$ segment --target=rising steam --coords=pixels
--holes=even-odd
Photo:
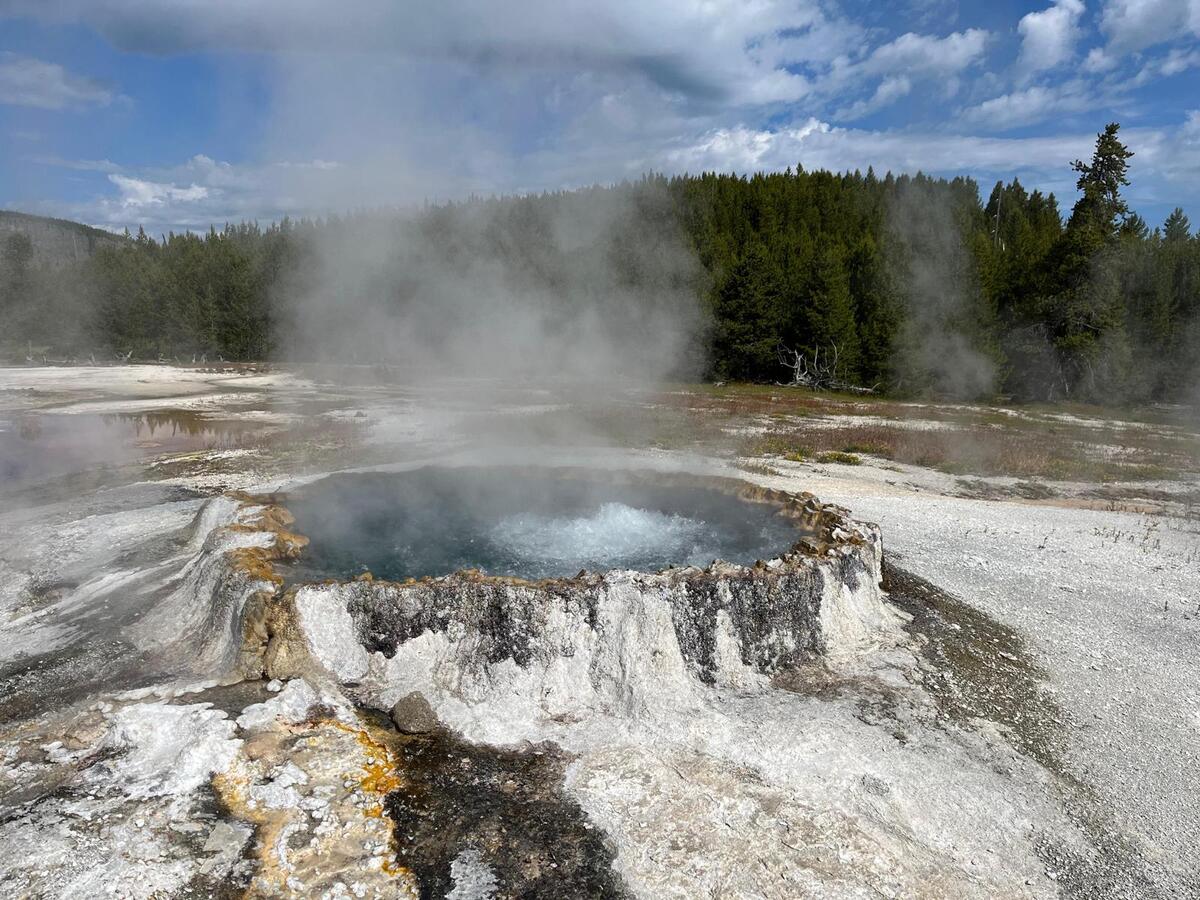
[[[890,242],[892,270],[904,298],[907,312],[898,342],[895,364],[901,390],[922,392],[931,389],[940,395],[963,398],[978,398],[991,392],[997,379],[995,361],[980,347],[984,310],[970,250],[964,243],[965,228],[958,218],[968,206],[952,193],[959,181],[948,186],[919,178],[900,184],[887,212],[887,231]]]
[[[672,214],[667,193],[648,181],[613,191],[598,190],[556,195],[551,202],[479,201],[406,213],[360,215],[309,232],[297,264],[284,273],[278,307],[284,317],[278,354],[285,359],[388,364],[420,380],[460,377],[529,381],[564,379],[589,382],[642,381],[699,375],[705,363],[701,352],[703,272]]]

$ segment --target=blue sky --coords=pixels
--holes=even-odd
[[[511,192],[603,183],[655,171],[855,168],[973,175],[986,192],[999,177],[1056,192],[1065,211],[1075,198],[1069,160],[1089,153],[1096,131],[1116,119],[1134,152],[1129,202],[1154,225],[1180,204],[1200,223],[1200,0],[1058,0],[1040,3],[834,0],[611,0],[601,3],[572,0],[446,0],[440,3],[360,0],[0,0],[0,206],[75,218],[109,228],[143,225],[154,233],[250,219],[412,203],[482,192]]]

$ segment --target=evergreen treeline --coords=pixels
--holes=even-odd
[[[372,293],[372,309],[402,308],[413,296],[434,289],[431,272],[485,258],[518,287],[560,296],[568,314],[588,292],[625,290],[642,305],[683,286],[702,295],[709,315],[704,341],[711,378],[768,381],[785,379],[779,348],[827,352],[836,346],[840,379],[895,392],[1121,402],[1176,398],[1195,389],[1200,371],[1200,242],[1180,209],[1152,230],[1121,198],[1130,156],[1113,124],[1099,135],[1092,160],[1074,162],[1081,196],[1064,220],[1054,196],[1028,191],[1016,181],[996,185],[984,203],[972,179],[794,171],[753,175],[652,176],[619,186],[431,207],[410,217],[372,215],[227,227],[204,235],[173,234],[156,241],[141,232],[118,246],[101,248],[85,263],[54,267],[35,264],[28,239],[13,233],[0,248],[0,324],[11,355],[48,353],[52,358],[131,352],[134,357],[257,359],[294,352],[286,327],[314,256],[323,245],[362,245],[392,258],[386,272],[355,287]],[[564,225],[581,211],[599,209],[607,224],[564,238]],[[672,254],[676,239],[700,260],[701,272],[658,262]],[[635,316],[638,309],[627,302],[603,308],[606,316]]]

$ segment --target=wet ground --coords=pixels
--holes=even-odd
[[[371,739],[387,747],[387,775],[404,787],[387,794],[381,813],[395,824],[388,851],[397,866],[415,874],[422,900],[438,900],[451,894],[457,884],[477,885],[481,896],[535,900],[581,897],[612,900],[631,896],[614,870],[615,849],[564,788],[564,773],[570,757],[551,743],[506,750],[467,742],[442,728],[425,734],[398,734],[385,714],[362,707],[354,711]],[[273,696],[262,681],[213,687],[179,699],[175,703],[206,702],[234,717]],[[314,707],[308,714],[311,721],[320,722],[330,711]],[[238,895],[250,885],[244,880],[223,885]],[[199,881],[191,887],[194,891],[223,887]]]
[[[55,414],[51,412],[0,413],[0,495],[29,492],[65,478],[117,481],[120,469],[141,465],[161,456],[233,449],[250,445],[268,433],[262,424],[247,420],[211,418],[193,411],[170,409],[152,412]]]
[[[467,743],[444,731],[403,739],[397,750],[398,765],[407,787],[389,795],[385,809],[397,828],[397,861],[417,874],[423,900],[447,897],[454,885],[453,870],[475,860],[486,863],[496,898],[545,898],[584,897],[608,900],[630,896],[612,866],[617,851],[562,788],[566,761],[560,748],[548,743],[521,750],[503,750]]]

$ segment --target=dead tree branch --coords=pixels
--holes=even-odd
[[[874,394],[878,386],[866,387],[849,382],[840,377],[838,369],[839,363],[839,348],[832,342],[823,352],[821,347],[812,348],[813,351],[792,349],[781,343],[778,348],[777,354],[780,364],[791,371],[792,377],[788,384],[814,389],[840,391],[861,394]]]

